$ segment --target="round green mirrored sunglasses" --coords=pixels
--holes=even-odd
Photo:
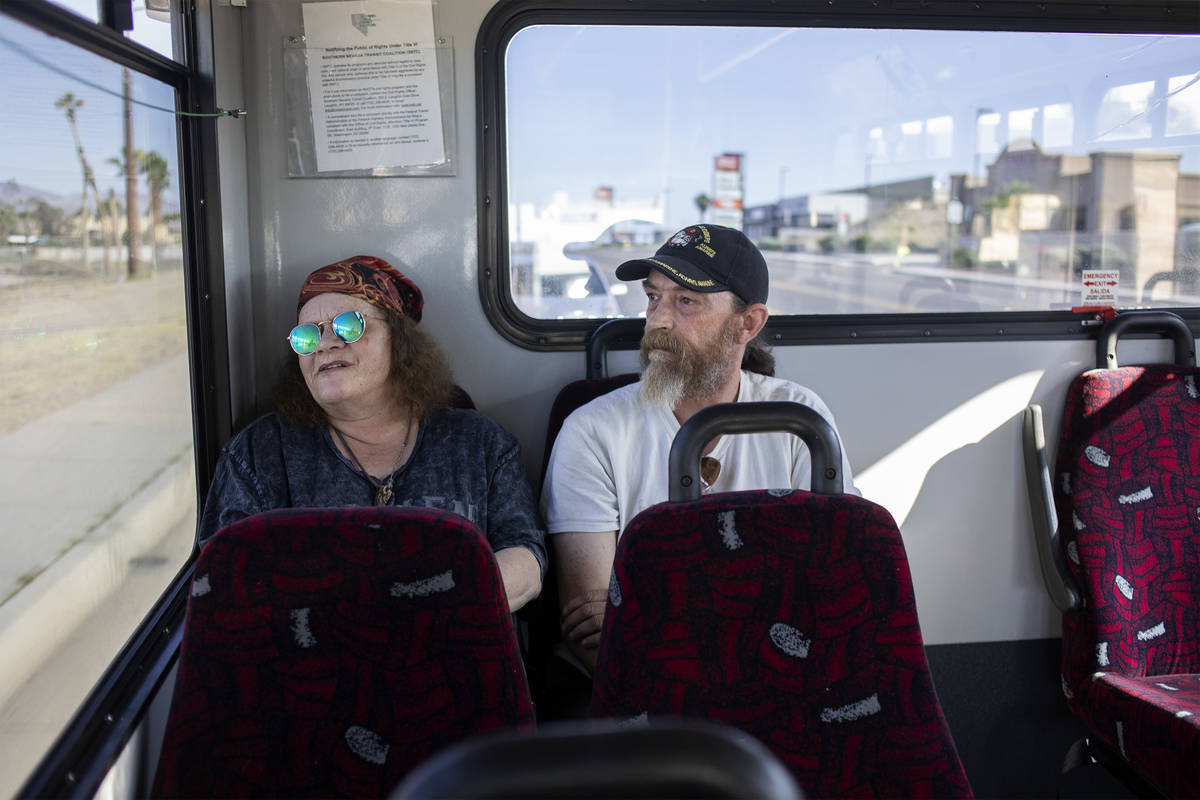
[[[292,349],[299,355],[308,355],[315,352],[323,335],[325,322],[300,324],[294,327],[287,338]],[[335,316],[329,323],[334,334],[347,343],[352,343],[361,339],[365,331],[365,318],[359,311],[346,311]]]

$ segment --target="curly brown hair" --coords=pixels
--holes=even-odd
[[[432,411],[450,404],[458,391],[443,353],[437,343],[410,318],[388,309],[380,308],[389,331],[391,363],[389,378],[397,405],[410,407],[418,419],[423,419]],[[328,423],[327,416],[311,395],[295,357],[287,357],[281,367],[272,395],[273,406],[288,424],[304,427],[319,427]]]

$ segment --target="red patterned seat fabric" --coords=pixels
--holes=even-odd
[[[282,509],[240,521],[215,535],[199,556],[189,599],[178,675],[154,788],[158,797],[385,797],[411,768],[441,748],[480,731],[532,723],[532,708],[505,595],[490,548],[476,526],[457,515],[427,508]]]
[[[1110,672],[1096,673],[1089,695],[1092,709],[1104,712],[1084,714],[1085,721],[1096,731],[1105,726],[1113,749],[1139,768],[1140,772],[1152,778],[1172,797],[1195,797],[1200,790],[1197,780],[1196,754],[1200,752],[1200,675],[1188,674],[1132,678]]]
[[[930,678],[904,548],[894,521],[884,508],[857,497],[776,491],[726,493],[679,504],[664,503],[643,511],[628,526],[619,543],[594,685],[592,715],[636,720],[646,715],[680,715],[730,723],[756,736],[789,766],[808,797],[968,797],[971,792]]]
[[[1200,692],[1196,691],[1200,668],[1200,400],[1197,389],[1200,369],[1171,366],[1146,366],[1084,372],[1069,388],[1054,483],[1059,525],[1070,568],[1084,596],[1085,608],[1063,616],[1063,688],[1070,706],[1108,747],[1123,754],[1146,778],[1168,794],[1193,796],[1200,785]]]

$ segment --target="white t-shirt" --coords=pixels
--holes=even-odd
[[[630,520],[643,509],[669,499],[668,454],[680,425],[672,412],[662,406],[644,403],[639,396],[640,383],[633,383],[602,396],[574,411],[565,421],[552,450],[542,494],[542,509],[550,533],[623,531]],[[723,435],[710,455],[722,464],[719,475],[708,492],[785,488],[810,489],[811,479],[810,454],[800,438],[789,433]],[[837,431],[831,411],[815,393],[795,383],[742,370],[738,401],[791,401],[805,404],[820,413]],[[848,461],[843,447],[843,491],[857,495]]]

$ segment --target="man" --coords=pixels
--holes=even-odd
[[[555,549],[564,639],[571,652],[589,671],[594,668],[618,535],[639,511],[668,499],[668,452],[680,425],[702,408],[721,402],[784,400],[807,404],[834,425],[832,414],[816,394],[794,383],[773,377],[774,357],[755,340],[767,321],[768,271],[763,255],[741,231],[714,225],[694,225],[677,232],[652,257],[622,263],[615,272],[621,280],[641,280],[647,299],[646,324],[641,346],[642,380],[596,399],[570,415],[556,438],[541,502]],[[722,436],[707,449],[701,470],[706,492],[811,486],[810,454],[798,437],[781,433]],[[855,494],[848,460],[843,456],[844,490]]]

